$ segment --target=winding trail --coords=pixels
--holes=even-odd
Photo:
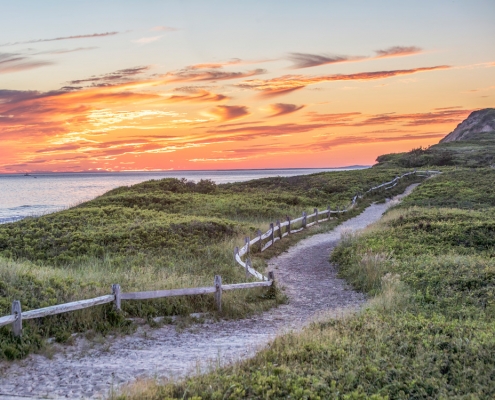
[[[166,325],[157,329],[151,329],[147,326],[140,326],[134,334],[122,337],[108,338],[100,344],[79,337],[73,346],[61,346],[51,359],[41,355],[30,355],[27,359],[12,363],[0,362],[0,399],[37,399],[41,398],[58,399],[104,398],[121,385],[142,377],[179,377],[189,373],[204,371],[206,367],[235,361],[252,355],[277,335],[288,330],[299,329],[310,321],[321,312],[341,312],[359,307],[365,300],[365,296],[350,289],[342,279],[338,279],[336,268],[328,260],[331,251],[337,243],[342,232],[359,230],[380,219],[382,215],[394,202],[389,201],[383,204],[374,204],[365,209],[361,214],[344,222],[328,233],[316,234],[301,241],[284,253],[269,261],[269,269],[274,271],[278,285],[285,288],[290,303],[248,319],[203,323],[178,333],[174,325]],[[403,194],[394,198],[398,200],[412,191],[417,184],[408,187]]]

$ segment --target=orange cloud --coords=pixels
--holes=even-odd
[[[323,114],[315,112],[307,112],[306,115],[312,122],[322,122],[331,123],[332,125],[339,124],[346,125],[354,121],[357,117],[363,115],[359,112],[335,113],[327,113]]]
[[[432,112],[422,113],[411,113],[407,114],[393,113],[380,114],[368,116],[357,112],[334,114],[321,114],[314,112],[305,113],[309,120],[313,122],[324,122],[329,126],[352,127],[375,125],[398,124],[402,126],[413,126],[443,124],[450,124],[455,123],[467,117],[473,110],[460,109],[454,108],[444,108],[436,109]]]
[[[227,121],[244,117],[250,114],[246,106],[233,106],[222,105],[214,107],[212,110],[211,108],[206,114],[209,116],[212,116],[216,119],[220,121]]]
[[[300,110],[306,106],[303,105],[299,106],[292,104],[290,104],[280,103],[270,104],[270,108],[273,114],[269,116],[272,117],[276,117],[292,113],[297,111]]]
[[[268,151],[271,155],[276,154],[296,154],[312,152],[321,152],[331,150],[332,148],[353,145],[360,145],[374,143],[386,143],[407,141],[411,141],[421,139],[434,139],[444,137],[445,133],[432,132],[427,133],[414,133],[397,136],[382,136],[378,137],[368,136],[343,136],[326,139],[321,139],[315,143],[295,144],[264,144],[221,151],[218,153],[225,153],[233,156],[234,160],[237,157],[250,158],[263,157]],[[207,161],[207,159],[203,159],[198,161]]]
[[[204,63],[192,65],[187,67],[187,69],[193,70],[202,69],[217,69],[232,65],[237,65],[242,63],[242,59],[235,58],[229,61],[217,63]]]
[[[445,65],[439,65],[441,66],[425,67],[401,70],[378,71],[349,74],[339,74],[319,76],[287,75],[267,80],[247,80],[235,85],[235,86],[259,91],[266,96],[272,96],[276,94],[281,94],[306,87],[306,86],[325,82],[358,80],[362,81],[382,79],[398,76],[408,75],[423,72],[447,69],[452,67]]]
[[[267,137],[284,136],[299,133],[309,132],[321,128],[327,127],[329,124],[307,124],[285,123],[284,124],[272,125],[241,126],[227,129],[220,127],[208,129],[206,133],[214,134],[214,137],[222,141],[229,140],[227,141],[240,140],[248,140],[256,138]]]
[[[229,99],[229,97],[221,94],[217,94],[210,92],[206,90],[199,89],[189,95],[173,95],[165,100],[172,103],[177,102],[216,102]]]
[[[464,110],[452,109],[450,110],[441,110],[436,112],[424,113],[400,114],[393,113],[376,115],[361,122],[360,123],[361,126],[368,125],[400,123],[404,126],[413,126],[439,124],[451,124],[460,121],[468,116],[473,110]]]

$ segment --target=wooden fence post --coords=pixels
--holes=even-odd
[[[246,279],[248,278],[250,274],[249,270],[250,266],[252,269],[252,263],[250,258],[247,258],[246,262],[245,265],[246,263],[245,273]]]
[[[286,216],[287,221],[288,223],[287,227],[287,231],[290,236],[291,232],[291,223],[290,216]]]
[[[21,305],[20,301],[16,300],[12,302],[12,313],[16,318],[16,319],[12,324],[13,333],[15,337],[20,337],[22,334],[22,316]]]
[[[250,237],[248,236],[246,237],[245,238],[245,243],[247,247],[247,254],[249,258],[250,252]]]
[[[274,243],[274,224],[272,223],[270,223],[271,235],[271,240],[273,246]]]
[[[276,222],[277,227],[278,225],[279,231],[279,238],[282,239],[282,233],[280,224],[280,220],[277,219]]]
[[[328,214],[328,218],[330,221],[331,213],[331,208],[329,204],[327,207]]]
[[[268,278],[272,283],[268,290],[268,292],[267,294],[269,298],[276,298],[276,290],[275,283],[274,272],[273,271],[269,271],[268,274]]]
[[[260,252],[262,252],[263,245],[262,244],[262,233],[260,229],[258,229],[257,234],[259,237]]]
[[[306,228],[307,220],[307,214],[304,210],[302,213],[303,220],[302,218],[302,227],[305,228]]]
[[[314,208],[315,218],[316,224],[318,224],[318,218],[319,220],[318,213],[318,209],[316,208]]]
[[[239,248],[237,245],[234,249],[234,259],[235,263],[237,261],[236,258],[236,257],[239,252]]]
[[[112,293],[115,297],[114,303],[114,307],[117,311],[121,311],[121,289],[119,284],[113,284],[112,287]]]
[[[214,281],[214,285],[216,290],[215,295],[215,300],[218,311],[219,312],[223,311],[222,310],[222,279],[220,275],[215,275]]]

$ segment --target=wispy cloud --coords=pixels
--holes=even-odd
[[[150,66],[138,66],[136,67],[128,68],[101,75],[88,78],[69,81],[69,84],[73,85],[77,85],[89,83],[93,86],[105,86],[113,84],[121,83],[129,81],[131,77],[134,79],[136,75],[141,74],[149,70]]]
[[[262,74],[267,71],[263,69],[258,69],[242,72],[235,72],[219,70],[218,67],[211,69],[199,69],[194,67],[192,68],[187,68],[177,71],[168,73],[162,76],[164,79],[170,82],[206,81],[213,81],[237,79],[249,77]]]
[[[422,52],[422,48],[415,46],[394,46],[386,49],[376,50],[376,56],[355,56],[343,55],[321,54],[301,53],[297,52],[289,53],[288,59],[293,62],[292,69],[306,68],[330,64],[371,60],[389,57],[398,57],[414,55]]]
[[[0,53],[0,74],[12,73],[32,69],[37,68],[55,64],[50,61],[38,60],[34,60],[31,58],[20,54],[12,53]]]
[[[293,63],[292,69],[306,68],[323,65],[329,64],[333,64],[346,62],[359,61],[367,58],[366,57],[360,56],[331,55],[326,55],[303,53],[290,53],[288,57]]]
[[[312,111],[306,113],[306,115],[310,121],[315,122],[321,122],[333,124],[338,124],[345,125],[351,123],[361,116],[361,112],[334,113],[319,113]]]
[[[15,42],[0,44],[0,47],[7,46],[22,44],[31,44],[35,43],[48,42],[66,40],[78,39],[91,38],[98,38],[116,35],[122,33],[115,31],[113,32],[97,33],[80,35],[66,36],[44,39],[36,39],[32,40]]]
[[[239,106],[235,105],[233,106],[221,105],[213,108],[209,110],[204,114],[211,116],[220,121],[227,121],[244,117],[250,114],[246,106]]]
[[[452,67],[445,65],[438,65],[440,66],[427,67],[399,70],[377,71],[365,72],[350,74],[340,74],[317,76],[293,75],[287,75],[267,80],[247,80],[237,84],[236,86],[259,91],[266,96],[273,96],[304,88],[306,86],[325,82],[340,81],[363,81],[383,79],[398,76],[408,75],[423,72],[448,69]]]
[[[241,59],[237,58],[235,58],[228,61],[215,63],[203,63],[191,65],[185,68],[190,70],[205,69],[217,69],[225,67],[225,66],[238,65],[243,63]]]
[[[472,110],[450,109],[452,110],[443,110],[425,113],[419,113],[401,114],[397,113],[379,114],[366,119],[359,124],[364,125],[371,125],[390,124],[392,123],[397,124],[401,124],[404,126],[414,126],[438,124],[450,124],[458,122],[467,117]]]
[[[245,160],[248,158],[246,157],[226,157],[224,158],[201,158],[189,159],[190,162],[225,162],[240,161]]]
[[[376,58],[398,57],[414,55],[421,53],[423,51],[420,47],[414,46],[394,46],[389,48],[375,51],[377,54]]]
[[[460,122],[474,110],[454,108],[445,108],[435,109],[431,112],[419,113],[388,113],[371,115],[367,115],[357,112],[334,114],[321,114],[313,112],[306,113],[306,115],[311,122],[319,122],[326,123],[328,127],[332,126],[347,127],[356,127],[374,125],[387,125],[391,124],[403,126],[416,126],[446,124],[454,124]]]
[[[218,94],[207,91],[208,90],[199,89],[187,95],[173,95],[167,98],[166,101],[174,103],[177,102],[216,102],[226,100],[230,98],[222,94]]]
[[[312,152],[322,152],[332,150],[333,148],[354,145],[363,145],[373,143],[389,143],[407,141],[413,141],[442,138],[446,134],[435,132],[428,132],[426,133],[413,133],[395,136],[364,136],[358,135],[331,137],[326,139],[321,139],[316,142],[300,144],[287,144],[283,143],[267,144],[260,144],[225,150],[220,152],[230,156],[232,158],[244,158],[242,159],[263,157],[268,151],[271,155],[278,154],[298,154]]]
[[[213,133],[219,138],[225,138],[227,134],[229,139],[233,139],[235,137],[243,139],[241,140],[263,137],[283,136],[292,134],[309,132],[314,130],[327,127],[329,124],[308,124],[286,123],[275,125],[247,126],[244,126],[226,129],[218,127],[207,130],[207,133]]]
[[[300,110],[306,106],[302,105],[298,106],[294,104],[279,103],[275,103],[270,105],[270,110],[271,108],[272,113],[269,117],[276,117],[292,113],[297,111]]]
[[[464,107],[462,106],[452,106],[448,107],[444,107],[434,108],[434,110],[443,110],[460,109]]]
[[[99,48],[95,46],[91,47],[80,47],[72,49],[65,49],[51,50],[43,51],[32,53],[33,55],[48,54],[63,54],[76,52],[83,51],[93,50]]]

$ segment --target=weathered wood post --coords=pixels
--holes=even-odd
[[[302,213],[303,220],[302,218],[302,227],[305,228],[306,228],[307,222],[307,214],[304,210]]]
[[[247,254],[249,258],[250,252],[250,237],[248,236],[246,237],[245,238],[245,243],[247,250]]]
[[[234,260],[236,263],[237,259],[236,261],[236,256],[237,256],[239,252],[239,248],[237,245],[234,249]]]
[[[114,307],[117,311],[121,311],[121,289],[119,284],[113,284],[112,287],[112,293],[115,297],[114,302]]]
[[[252,263],[250,258],[247,258],[246,262],[245,275],[246,279],[248,278],[250,274],[249,269],[250,268],[252,268]]]
[[[282,239],[282,233],[280,224],[280,220],[277,219],[276,222],[276,224],[279,229],[279,238]]]
[[[19,300],[15,300],[12,304],[12,315],[14,315],[16,319],[15,320],[12,324],[13,333],[15,337],[20,337],[22,334],[22,317],[21,304]]]
[[[262,252],[263,245],[262,244],[262,233],[260,229],[257,230],[257,235],[259,236],[259,240],[260,252]]]
[[[276,288],[275,283],[274,272],[273,271],[269,271],[268,274],[268,278],[272,283],[268,291],[268,297],[271,298],[275,298],[276,296]]]
[[[318,209],[316,208],[314,208],[315,217],[315,221],[317,225],[318,223],[318,218],[319,220],[318,213]]]
[[[272,223],[270,223],[271,237],[272,246],[274,243],[274,224]]]
[[[291,232],[291,221],[290,216],[286,216],[287,221],[288,223],[287,227],[287,231],[290,236]]]
[[[222,310],[222,279],[220,275],[215,275],[214,281],[214,285],[216,290],[215,295],[215,300],[218,311],[219,312],[223,311]]]
[[[331,214],[331,209],[330,205],[327,206],[328,220],[330,220]]]

